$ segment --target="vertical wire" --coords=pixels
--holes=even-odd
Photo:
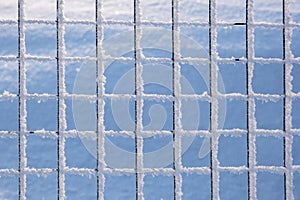
[[[65,176],[64,172],[65,166],[65,160],[64,149],[65,143],[64,132],[66,129],[66,116],[65,109],[66,107],[64,99],[65,89],[65,83],[64,79],[65,75],[65,63],[64,59],[65,53],[64,30],[64,23],[63,25],[64,17],[64,0],[57,0],[57,19],[56,23],[57,35],[57,96],[58,100],[57,105],[57,116],[58,124],[57,122],[58,134],[57,148],[58,160],[58,199],[62,200],[65,199]]]
[[[247,185],[248,199],[250,199],[250,172],[249,167],[250,169],[249,158],[250,160],[249,145],[250,140],[249,135],[250,135],[249,126],[249,81],[248,64],[249,57],[248,48],[248,0],[246,0],[246,9],[245,7],[246,13],[245,11],[246,17],[246,60],[247,58],[246,67],[246,91],[247,99],[246,106],[247,114],[246,118],[247,122],[246,121],[247,135],[247,166],[248,170],[247,173]]]
[[[138,200],[139,199],[138,194],[139,188],[138,190],[138,185],[139,185],[137,168],[138,158],[137,154],[138,154],[137,136],[136,130],[137,124],[137,103],[136,99],[135,100],[135,166],[136,186],[136,200]],[[137,16],[136,12],[137,0],[134,0],[134,52],[135,76],[135,98],[136,98],[137,94],[137,89],[136,91],[137,85],[136,81],[137,71],[137,58],[136,41],[136,14]]]
[[[181,91],[180,78],[180,65],[178,61],[180,57],[180,35],[179,31],[180,31],[178,23],[179,19],[179,0],[172,0],[172,68],[173,70],[172,75],[173,95],[174,99],[173,104],[173,166],[174,174],[173,178],[174,182],[174,200],[178,200],[182,199],[182,176],[180,172],[182,167],[181,158],[181,137],[180,133],[182,129],[181,126],[181,99],[180,95]]]
[[[141,59],[142,55],[140,43],[141,41],[141,34],[140,19],[141,15],[140,0],[134,0],[134,49],[135,71],[135,95],[136,99],[135,104],[135,161],[136,167],[135,165],[136,185],[136,200],[144,200],[143,191],[144,180],[143,167],[143,139],[140,133],[143,129],[142,124],[142,118],[143,98],[142,100],[143,93],[143,89],[142,66]]]
[[[248,178],[248,199],[253,200],[257,199],[256,188],[256,173],[254,170],[256,163],[256,147],[255,142],[256,138],[253,133],[256,128],[255,113],[255,101],[253,97],[252,82],[254,65],[253,61],[254,55],[254,38],[253,15],[253,6],[254,0],[247,0],[246,3],[246,53],[247,61],[246,66],[247,84],[246,82],[247,88],[247,146],[248,152],[247,156]]]
[[[294,199],[293,188],[293,182],[292,159],[293,161],[292,154],[292,149],[293,135],[291,134],[291,130],[292,126],[291,117],[292,101],[290,97],[292,92],[292,78],[291,74],[292,68],[292,64],[289,62],[292,56],[290,47],[291,39],[291,31],[289,25],[290,20],[289,7],[289,0],[282,0],[283,22],[283,58],[284,64],[283,69],[284,91],[283,122],[284,140],[284,165],[285,169],[284,178],[284,187],[285,199]]]
[[[96,129],[97,141],[96,145],[97,153],[97,198],[99,200],[104,200],[105,177],[103,172],[105,167],[105,161],[104,159],[105,155],[105,151],[104,147],[105,139],[104,115],[104,103],[105,105],[104,98],[105,90],[104,86],[105,82],[104,74],[103,53],[103,48],[102,43],[104,34],[103,31],[103,19],[102,15],[103,5],[103,0],[95,0],[96,12],[96,58],[97,56],[96,65],[96,93],[97,97],[96,104],[96,119],[97,117],[96,124],[97,122]]]
[[[217,52],[216,45],[217,41],[216,22],[216,0],[209,0],[209,46],[210,80],[210,92],[211,96],[210,109],[210,131],[211,137],[210,141],[211,151],[210,157],[211,171],[211,199],[218,200],[219,198],[219,174],[218,170],[219,164],[217,156],[218,148],[218,139],[219,137],[217,133],[218,125],[218,100],[217,96],[218,90],[217,92],[218,76],[218,68],[215,62],[217,59]]]
[[[175,170],[176,172],[175,162],[176,158],[175,157],[176,154],[174,146],[175,140],[175,133],[176,135],[175,128],[175,107],[175,103],[173,100],[172,105],[172,110],[173,108],[172,117],[173,118],[172,121],[173,121],[172,128],[173,136],[172,134],[173,146],[173,168],[174,172],[173,179],[173,196],[174,200],[176,200],[176,185]],[[172,65],[172,94],[174,98],[175,96],[175,83],[174,62],[175,62],[174,57],[175,59],[174,50],[174,0],[172,0],[171,3],[172,11],[171,9],[172,27]]]
[[[209,0],[209,61],[210,69],[209,84],[210,94],[212,97],[211,93],[212,89],[212,80],[211,76],[212,72],[211,67],[212,60],[211,51],[212,46],[211,37],[211,0]],[[211,198],[213,200],[213,177],[212,162],[213,164],[212,157],[212,149],[210,152],[210,171],[211,169],[210,176],[210,180],[211,184],[210,186],[211,192],[210,190]],[[209,102],[210,106],[210,147],[212,147],[212,132],[211,128],[212,124],[212,103],[211,101]]]
[[[26,108],[26,73],[25,54],[26,50],[25,41],[24,13],[25,0],[19,0],[18,3],[18,72],[19,76],[18,81],[19,104],[18,109],[19,134],[18,142],[19,144],[19,170],[18,168],[19,174],[19,200],[26,200],[26,175],[24,171],[26,167],[27,163],[26,154],[26,138],[25,134],[26,130],[26,115],[27,117]]]
[[[284,63],[283,64],[283,92],[284,96],[283,101],[283,131],[285,135],[287,134],[286,129],[286,115],[285,111],[286,107],[286,83],[285,85],[286,79],[285,80],[286,74],[286,56],[285,47],[286,43],[285,38],[285,28],[286,24],[285,15],[285,0],[282,0],[282,21],[283,27],[282,31],[283,37],[283,42],[282,46],[283,52],[283,56],[282,58]],[[284,135],[283,140],[283,165],[287,170],[286,165],[286,138]],[[284,175],[284,194],[285,200],[287,196],[286,183],[286,178],[287,172],[285,172]]]

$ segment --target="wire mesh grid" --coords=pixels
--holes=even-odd
[[[145,174],[153,174],[172,175],[174,180],[173,199],[183,199],[183,193],[183,173],[207,174],[211,176],[211,199],[220,199],[220,172],[247,173],[247,181],[248,199],[257,199],[257,173],[262,172],[284,174],[284,199],[295,199],[293,174],[300,171],[300,165],[293,165],[293,156],[292,151],[293,137],[300,134],[300,129],[293,128],[292,121],[292,105],[294,100],[300,98],[300,94],[292,91],[292,74],[293,64],[300,64],[300,59],[294,56],[291,50],[292,34],[294,28],[299,28],[300,24],[291,20],[289,0],[282,0],[282,23],[276,23],[254,22],[254,0],[246,0],[246,22],[218,22],[216,16],[217,0],[209,0],[208,22],[192,22],[180,20],[180,0],[171,0],[171,22],[158,22],[142,20],[141,0],[134,0],[133,21],[107,20],[103,19],[103,0],[95,0],[95,20],[70,20],[65,17],[64,11],[65,7],[64,0],[56,0],[56,21],[28,19],[24,16],[25,0],[18,0],[18,20],[12,20],[0,19],[0,25],[18,25],[18,56],[0,56],[0,60],[5,62],[18,61],[18,94],[4,93],[0,95],[0,99],[18,99],[18,120],[19,130],[7,131],[0,131],[1,138],[10,137],[18,138],[19,152],[19,169],[0,169],[0,175],[18,175],[19,199],[26,199],[26,177],[30,174],[46,175],[57,172],[57,199],[66,199],[65,182],[65,174],[72,174],[97,177],[97,199],[104,199],[105,187],[105,174],[134,174],[136,178],[136,184],[135,199],[145,199],[143,192]],[[97,107],[97,168],[74,168],[66,166],[65,143],[66,138],[74,137],[79,133],[75,130],[67,130],[66,113],[66,101],[73,98],[95,100]],[[135,94],[129,95],[107,94],[104,87],[105,79],[103,62],[107,60],[133,61],[135,65]],[[57,61],[57,94],[31,94],[27,92],[26,83],[26,62],[31,60],[38,61]],[[152,169],[143,167],[143,137],[138,137],[138,133],[146,135],[171,135],[173,139],[173,168]],[[92,95],[79,95],[71,94],[66,91],[65,75],[66,77],[65,63],[74,61],[96,61],[95,77],[97,77],[96,94]],[[105,158],[105,135],[135,135],[135,169],[114,169],[106,167]],[[105,100],[115,98],[135,98],[135,131],[106,131],[104,124],[104,108]],[[31,168],[27,166],[26,145],[26,137],[30,134],[57,138],[57,168]],[[25,24],[50,24],[56,26],[57,55],[53,56],[35,56],[26,53]],[[158,95],[144,94],[142,61],[171,63],[173,72],[173,88],[172,95]],[[181,71],[180,63],[188,61],[201,62],[210,61],[210,93],[190,95],[181,94],[181,85],[180,81]],[[95,26],[96,44],[96,56],[76,56],[68,57],[65,52],[65,25],[79,25],[79,24]],[[141,42],[143,35],[141,25],[149,25],[157,27],[166,26],[172,26],[172,58],[143,57]],[[57,100],[57,130],[53,131],[40,130],[32,131],[27,131],[27,99],[35,98],[44,100],[53,99]],[[173,131],[149,131],[143,130],[143,107],[145,99],[167,99],[173,102]],[[103,54],[104,25],[110,26],[117,25],[132,27],[134,31],[134,57],[114,57]],[[183,167],[181,157],[181,138],[185,135],[209,136],[211,149],[209,167]],[[262,94],[254,92],[252,82],[255,64],[263,64],[278,63],[283,64],[283,94]],[[180,50],[180,27],[207,27],[209,31],[209,58],[182,58]],[[247,135],[247,165],[238,167],[232,166],[220,166],[218,155],[219,137],[223,135]],[[230,99],[244,99],[247,104],[247,129],[219,129],[218,122],[218,98],[225,98]],[[246,57],[240,57],[222,58],[218,56],[217,47],[218,27],[234,27],[241,26],[246,28]],[[241,62],[246,64],[246,94],[236,93],[222,94],[218,92],[218,66],[211,63],[235,63]],[[180,110],[183,99],[203,100],[210,103],[210,130],[183,130],[181,124],[182,114]],[[256,158],[256,137],[262,135],[283,137],[284,162],[283,166],[267,166],[257,165]],[[256,28],[279,28],[282,32],[282,58],[267,58],[255,57],[255,42],[254,33]],[[282,130],[258,129],[255,115],[257,99],[264,101],[274,101],[283,100]]]

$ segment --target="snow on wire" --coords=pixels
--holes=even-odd
[[[217,22],[216,17],[216,0],[209,0],[209,23],[180,22],[180,0],[171,0],[172,22],[155,22],[142,20],[141,0],[134,0],[134,21],[105,20],[103,16],[103,0],[96,0],[95,4],[96,12],[96,21],[82,20],[67,20],[64,15],[64,0],[57,0],[57,21],[28,19],[24,16],[25,0],[18,0],[18,20],[8,20],[0,19],[0,24],[16,24],[18,28],[18,56],[0,56],[0,61],[11,61],[18,60],[19,69],[18,94],[11,94],[7,92],[0,94],[0,99],[18,99],[19,117],[19,131],[0,131],[0,137],[13,137],[19,139],[19,169],[0,169],[0,175],[18,174],[19,180],[19,199],[26,199],[26,174],[47,175],[57,171],[58,189],[58,199],[65,199],[65,174],[74,174],[97,177],[97,199],[104,200],[105,182],[105,174],[136,174],[136,199],[145,199],[143,192],[145,174],[160,174],[173,176],[174,182],[174,200],[182,199],[183,191],[182,173],[211,174],[211,199],[220,199],[220,171],[226,171],[238,173],[248,172],[248,199],[257,199],[257,172],[264,171],[275,173],[284,174],[285,199],[294,199],[293,188],[293,175],[294,171],[300,172],[300,166],[293,165],[292,146],[294,135],[300,135],[300,129],[292,129],[292,100],[300,97],[300,93],[292,93],[292,69],[294,63],[300,63],[300,59],[294,57],[291,51],[291,39],[293,28],[299,28],[300,24],[291,21],[289,0],[283,0],[283,23],[260,23],[254,22],[254,0],[246,0],[246,23],[241,24]],[[67,137],[76,137],[78,133],[76,130],[67,130],[66,113],[66,101],[75,98],[96,101],[97,107],[97,169],[81,168],[70,168],[66,166],[65,141]],[[129,95],[105,94],[104,60],[134,61],[135,65],[135,94]],[[105,156],[104,139],[105,135],[135,135],[136,169],[114,169],[106,167]],[[51,61],[57,61],[57,94],[28,94],[26,87],[26,60]],[[97,91],[95,95],[79,95],[67,93],[65,79],[65,62],[72,61],[90,61],[96,61],[95,75],[97,79]],[[48,168],[38,169],[27,167],[26,146],[26,134],[33,134],[57,139],[58,165],[57,169]],[[65,24],[84,24],[96,26],[96,57],[67,57],[65,51]],[[137,132],[142,135],[168,135],[173,136],[173,168],[144,168],[143,161],[143,137],[137,137]],[[25,34],[25,24],[49,24],[56,25],[57,35],[57,57],[35,56],[26,53]],[[106,131],[104,124],[104,109],[105,99],[135,99],[136,106],[135,117],[135,131]],[[42,99],[57,99],[57,131],[38,130],[31,132],[27,130],[27,123],[26,100],[31,98]],[[146,58],[142,52],[141,42],[143,35],[141,28],[144,24],[160,27],[167,25],[172,25],[172,58]],[[104,25],[125,25],[134,27],[134,58],[105,56],[103,49]],[[210,94],[181,94],[181,69],[180,62],[192,61],[210,61]],[[173,75],[173,95],[158,95],[144,94],[143,79],[143,61],[158,63],[167,62],[172,65]],[[282,63],[284,67],[284,95],[264,94],[258,94],[254,92],[252,82],[255,63]],[[173,102],[173,131],[144,131],[142,122],[144,101],[148,99],[165,99]],[[246,58],[219,58],[217,51],[217,26],[246,26]],[[185,135],[196,135],[210,137],[211,153],[210,167],[183,167],[181,160],[181,138]],[[221,167],[218,160],[218,146],[219,138],[221,134],[228,135],[247,135],[247,166],[235,167]],[[182,58],[180,50],[181,41],[179,33],[182,26],[203,27],[209,28],[209,58]],[[218,93],[218,66],[211,63],[234,63],[238,61],[246,63],[247,85],[246,94],[235,93],[227,94]],[[283,28],[283,59],[275,58],[256,58],[254,52],[254,33],[255,27],[272,27]],[[225,130],[219,129],[218,122],[219,111],[218,98],[225,98],[232,99],[243,99],[247,101],[247,130],[239,129]],[[181,103],[184,99],[209,101],[210,105],[210,130],[195,130],[187,131],[182,129],[182,122]],[[284,137],[284,166],[256,166],[256,136],[271,135]],[[284,100],[283,130],[271,130],[257,129],[255,114],[255,99],[270,101]],[[84,135],[93,135],[87,130]]]

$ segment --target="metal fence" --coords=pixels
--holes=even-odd
[[[142,20],[141,0],[134,0],[133,21],[111,20],[105,20],[103,16],[103,0],[95,0],[95,20],[67,20],[64,13],[64,0],[57,0],[56,21],[28,19],[24,16],[25,0],[18,0],[18,20],[12,20],[0,19],[0,24],[14,24],[18,26],[18,56],[0,56],[0,61],[18,61],[18,94],[2,93],[0,99],[18,99],[18,117],[19,129],[14,131],[0,130],[1,137],[17,137],[19,146],[19,169],[0,169],[0,174],[6,175],[17,174],[19,178],[19,199],[26,199],[26,174],[49,174],[57,171],[58,199],[65,199],[65,175],[69,173],[83,175],[93,175],[97,177],[97,199],[104,199],[105,183],[105,174],[136,174],[136,199],[144,199],[143,191],[145,174],[172,174],[174,181],[174,199],[183,199],[183,188],[182,173],[211,174],[211,199],[220,199],[220,172],[225,171],[237,173],[246,172],[248,177],[248,199],[257,199],[257,172],[266,172],[284,174],[284,199],[298,199],[294,195],[294,183],[293,176],[295,172],[300,172],[300,166],[293,164],[293,157],[292,148],[294,135],[300,135],[300,129],[294,128],[292,122],[293,101],[300,98],[300,92],[292,92],[292,75],[293,65],[300,63],[299,57],[294,57],[291,47],[293,29],[300,27],[299,23],[292,21],[290,13],[290,0],[282,0],[282,23],[254,22],[254,6],[255,0],[246,0],[245,5],[246,21],[230,22],[217,22],[217,0],[209,0],[208,9],[208,22],[192,22],[180,20],[180,0],[170,0],[171,10],[171,22],[155,22]],[[104,143],[106,134],[113,134],[105,129],[104,122],[104,110],[105,98],[123,98],[116,95],[112,95],[105,93],[104,59],[119,60],[130,60],[135,62],[135,93],[132,97],[135,101],[135,152],[135,169],[109,169],[105,163],[105,152]],[[66,90],[65,75],[66,77],[65,62],[72,61],[96,61],[95,75],[97,80],[95,97],[97,108],[97,165],[96,169],[76,168],[66,167],[65,144],[65,139],[77,134],[75,130],[67,130],[65,100],[74,98],[74,94],[69,94]],[[154,134],[168,134],[173,136],[173,169],[145,169],[143,165],[143,137],[138,137],[138,133],[143,132],[143,99],[147,96],[143,92],[143,68],[141,62],[145,60],[156,62],[167,61],[171,63],[173,72],[173,95],[165,98],[172,98],[173,110],[173,130],[169,132],[153,133]],[[205,58],[182,58],[180,50],[180,27],[208,27],[209,54],[210,72],[209,94],[190,96],[194,98],[207,100],[210,104],[210,129],[206,131],[196,130],[183,132],[181,125],[181,103],[182,99],[180,78],[181,74],[180,62],[189,60],[203,62]],[[27,60],[48,61],[57,61],[57,94],[28,94],[26,87],[26,64]],[[96,25],[96,57],[68,57],[65,52],[65,24],[81,24]],[[44,168],[40,169],[28,168],[26,154],[26,137],[29,133],[57,138],[57,168]],[[26,53],[25,24],[56,24],[57,55],[54,57],[30,55]],[[29,98],[52,99],[57,99],[57,131],[27,131],[27,119],[26,103]],[[141,25],[150,25],[158,27],[168,25],[172,27],[172,55],[171,59],[151,58],[145,58],[142,53],[141,40],[143,36]],[[122,57],[116,59],[103,54],[104,25],[119,25],[134,27],[134,55],[133,59]],[[188,168],[183,166],[181,160],[181,137],[185,134],[191,134],[209,137],[211,149],[210,156],[210,167],[198,167]],[[271,63],[282,63],[284,68],[283,75],[283,94],[258,94],[254,92],[252,82],[254,67],[256,63],[260,64]],[[222,167],[218,160],[218,152],[219,138],[221,134],[230,135],[247,135],[247,166],[236,167],[232,166]],[[237,26],[246,27],[246,57],[219,58],[217,51],[217,27],[234,27]],[[247,104],[247,130],[239,129],[226,130],[220,129],[218,125],[219,110],[218,97],[234,99],[244,99]],[[246,63],[246,94],[237,93],[223,94],[218,93],[218,66],[212,63],[235,63],[238,62]],[[256,138],[259,135],[283,136],[284,162],[283,166],[258,166],[256,160]],[[263,58],[255,56],[255,42],[254,31],[258,28],[280,28],[282,32],[282,58]],[[283,130],[273,130],[257,128],[257,121],[255,116],[257,99],[268,101],[283,100]],[[160,96],[152,98],[163,98]]]

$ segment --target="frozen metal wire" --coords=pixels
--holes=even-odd
[[[103,19],[103,22],[102,20],[103,25],[116,25],[133,26],[134,22],[130,21],[116,20],[107,20]],[[92,25],[96,25],[96,22],[92,20],[72,20],[66,19],[62,22],[65,24],[70,24],[72,25],[77,24]],[[194,26],[209,27],[209,23],[205,22],[194,22],[182,21],[178,21],[175,25],[182,26]],[[254,27],[261,27],[270,28],[275,27],[282,28],[284,25],[281,23],[258,22],[257,22],[253,22]],[[50,24],[55,25],[56,21],[52,20],[34,19],[24,19],[24,23],[29,24]],[[142,25],[160,26],[165,26],[172,25],[172,22],[154,21],[141,20],[140,23]],[[238,25],[242,26],[247,24],[243,23],[221,22],[216,22],[216,26],[221,26],[219,27],[226,26],[231,26]],[[19,21],[15,20],[5,19],[0,19],[0,24],[4,24],[17,25]],[[300,23],[292,22],[292,21],[285,27],[294,28],[300,27]]]
[[[103,19],[102,15],[103,5],[103,0],[95,0],[96,12],[96,58],[97,56],[96,65],[96,92],[97,98],[96,102],[97,110],[96,108],[97,118],[97,128],[96,132],[97,136],[97,199],[104,200],[104,190],[105,182],[104,169],[106,165],[104,157],[105,157],[105,151],[104,147],[105,143],[105,138],[104,115],[104,103],[105,105],[104,98],[105,91],[104,84],[105,84],[103,58],[103,54],[102,43],[104,34],[103,29]]]
[[[218,56],[217,51],[217,41],[216,18],[216,0],[210,0],[209,3],[209,48],[210,70],[210,92],[211,96],[210,111],[210,131],[211,135],[210,140],[211,154],[210,152],[211,172],[211,199],[217,200],[220,199],[219,192],[219,173],[218,169],[219,165],[218,156],[218,140],[219,136],[216,132],[218,128],[218,96],[217,98],[218,90],[218,67],[216,61]]]
[[[65,54],[64,29],[64,24],[62,23],[64,19],[64,0],[57,0],[57,22],[56,26],[57,30],[57,99],[58,97],[57,106],[57,119],[58,121],[57,126],[58,133],[57,144],[58,166],[58,199],[65,200],[65,176],[64,171],[66,167],[66,160],[64,151],[65,147],[65,141],[64,132],[66,129],[66,113],[65,109],[66,109],[65,101],[63,97],[66,90],[65,81],[64,82],[65,76],[65,62],[64,58]]]
[[[293,136],[291,133],[292,123],[291,114],[292,104],[292,100],[289,96],[292,91],[292,76],[291,78],[292,65],[290,62],[292,55],[290,45],[292,30],[288,26],[290,23],[289,0],[282,0],[283,24],[283,58],[284,62],[283,67],[284,65],[283,71],[284,89],[283,122],[283,131],[285,132],[284,141],[284,164],[285,170],[284,179],[285,199],[294,199],[293,188],[293,175],[292,166],[293,162],[292,153],[292,148]]]
[[[172,0],[172,60],[173,76],[173,94],[174,98],[173,103],[173,158],[174,180],[174,200],[182,200],[182,176],[179,170],[182,168],[181,157],[181,135],[180,130],[182,129],[181,124],[181,89],[180,78],[181,74],[180,65],[177,58],[180,58],[180,29],[178,25],[180,11],[179,10],[180,4],[179,6],[180,0]]]
[[[75,21],[64,18],[64,0],[57,0],[57,21],[45,20],[25,19],[24,14],[25,0],[18,0],[18,20],[8,20],[0,19],[0,24],[12,24],[18,26],[18,56],[0,56],[0,60],[8,62],[18,60],[18,94],[0,93],[0,99],[18,99],[19,103],[18,130],[14,131],[0,131],[0,137],[6,137],[19,138],[19,169],[0,169],[0,175],[9,175],[14,174],[19,175],[19,199],[26,199],[26,174],[42,175],[54,173],[58,173],[58,199],[65,199],[65,174],[92,175],[97,176],[97,199],[104,199],[105,174],[136,174],[136,199],[144,199],[143,191],[144,179],[145,174],[174,175],[174,199],[182,199],[182,173],[211,174],[211,199],[220,199],[219,172],[226,171],[239,173],[248,172],[248,199],[257,199],[256,177],[258,172],[284,173],[284,185],[285,199],[294,199],[293,190],[293,172],[300,172],[300,166],[292,164],[292,144],[294,135],[300,135],[300,129],[293,129],[291,115],[293,98],[300,98],[300,93],[293,93],[291,72],[294,63],[300,63],[300,58],[293,57],[290,45],[293,28],[299,28],[300,24],[291,21],[289,10],[289,0],[282,0],[283,23],[260,23],[254,22],[254,0],[246,0],[246,23],[229,23],[216,21],[216,0],[209,0],[209,22],[192,23],[180,21],[179,0],[172,0],[172,22],[154,22],[141,20],[142,12],[140,6],[141,0],[134,0],[134,21],[122,21],[104,20],[102,13],[103,0],[96,0],[96,21],[82,20]],[[76,137],[76,130],[66,130],[65,100],[74,98],[91,100],[97,102],[97,168],[70,168],[66,166],[64,152],[65,138]],[[106,60],[135,61],[135,74],[136,94],[130,95],[106,94],[104,86],[104,72],[103,63]],[[70,94],[66,92],[64,79],[65,75],[65,62],[82,61],[88,60],[96,61],[97,94],[93,95]],[[42,61],[57,60],[57,95],[43,94],[28,94],[26,90],[26,60],[35,60]],[[134,138],[136,142],[136,169],[111,169],[106,167],[104,159],[105,154],[104,143],[104,135],[117,135],[121,134]],[[105,98],[136,99],[136,131],[106,131],[104,127],[104,102]],[[87,24],[96,26],[96,57],[65,57],[64,26],[67,24]],[[45,168],[41,169],[27,168],[26,147],[26,137],[29,133],[45,137],[57,138],[58,142],[57,152],[58,156],[58,168]],[[25,32],[25,24],[52,24],[57,26],[57,57],[26,55]],[[158,168],[152,169],[143,167],[143,136],[153,136],[156,135],[174,135],[174,147],[173,168]],[[173,95],[152,95],[143,93],[142,61],[160,62],[168,62],[173,64]],[[140,42],[142,36],[141,25],[163,26],[168,25],[172,26],[172,58],[143,58]],[[26,124],[26,100],[31,98],[38,99],[58,99],[57,109],[58,131],[39,130],[27,131]],[[186,95],[180,94],[180,63],[189,61],[210,62],[210,94],[194,95]],[[134,26],[134,58],[120,57],[112,57],[105,55],[102,48],[103,34],[103,25],[115,25]],[[143,130],[142,121],[142,108],[144,99],[166,99],[174,102],[173,125],[173,131],[149,131]],[[252,83],[254,63],[282,63],[284,67],[284,95],[257,94],[253,91]],[[180,155],[181,135],[209,136],[211,140],[211,167],[195,167],[187,168],[182,166]],[[209,59],[197,58],[181,58],[179,32],[181,26],[201,26],[209,28]],[[217,26],[246,26],[246,58],[218,58],[217,47]],[[222,135],[247,135],[247,166],[235,167],[220,167],[218,160],[218,137]],[[219,94],[217,90],[218,68],[214,63],[233,63],[238,62],[246,63],[247,93]],[[211,127],[209,131],[193,130],[182,130],[180,121],[181,115],[180,109],[181,101],[186,99],[201,100],[210,102],[210,121]],[[282,28],[283,34],[283,58],[256,58],[254,54],[254,31],[256,27],[273,27]],[[247,101],[247,130],[240,129],[224,130],[218,128],[218,98],[230,99],[242,99]],[[256,166],[256,147],[255,142],[256,136],[279,136],[284,138],[284,166]],[[283,130],[257,129],[255,117],[255,99],[270,101],[284,99]],[[92,137],[94,133],[86,131],[84,135]]]
[[[143,83],[143,78],[142,74],[143,70],[142,62],[141,60],[143,56],[142,54],[141,43],[142,31],[140,22],[141,18],[141,4],[140,0],[134,0],[134,50],[135,72],[135,94],[136,98],[135,101],[135,164],[136,186],[136,199],[140,200],[144,200],[143,189],[144,184],[143,163],[143,138],[140,133],[143,129],[142,119],[143,105],[144,100],[142,98],[144,90]]]
[[[256,184],[256,173],[253,169],[255,168],[256,164],[256,148],[255,141],[256,137],[253,133],[256,128],[255,113],[255,100],[253,97],[252,80],[253,76],[254,64],[253,57],[254,59],[254,28],[253,24],[254,18],[253,14],[254,12],[254,0],[247,0],[246,3],[246,47],[247,65],[246,63],[247,71],[247,93],[248,97],[247,106],[247,128],[248,132],[247,139],[247,147],[248,151],[247,166],[249,170],[248,173],[248,199],[257,199]]]
[[[22,200],[27,198],[25,196],[26,192],[26,175],[24,172],[27,164],[26,155],[26,138],[25,134],[26,128],[26,115],[27,117],[26,108],[26,68],[25,61],[24,57],[26,52],[25,39],[24,15],[24,8],[25,4],[24,0],[19,0],[18,3],[18,55],[19,67],[18,72],[19,70],[19,82],[18,86],[19,90],[19,115],[18,119],[19,123],[19,170],[18,168],[19,176],[19,199]]]

